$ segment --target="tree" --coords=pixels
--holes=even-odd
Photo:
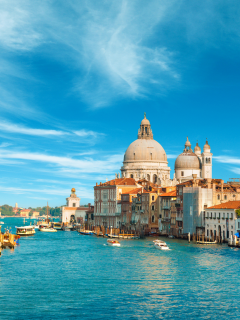
[[[236,212],[238,216],[239,218],[240,216],[240,209],[237,209]]]

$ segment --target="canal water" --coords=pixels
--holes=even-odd
[[[20,239],[20,245],[14,250],[4,250],[0,259],[0,319],[156,319],[239,319],[240,313],[240,250],[227,247],[227,245],[200,246],[173,239],[166,239],[171,251],[161,251],[154,248],[152,242],[152,238],[141,240],[123,240],[119,248],[106,246],[106,239],[80,235],[76,232],[60,232],[54,233],[45,233],[37,232],[34,236]],[[18,226],[23,224],[22,219],[4,218],[5,224],[2,228]]]

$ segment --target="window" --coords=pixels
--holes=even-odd
[[[207,218],[209,218],[209,212],[207,212]]]
[[[207,230],[207,236],[209,236],[209,230]]]
[[[131,173],[130,178],[133,178],[133,174],[132,175]]]
[[[237,197],[235,196],[237,195],[233,195],[233,198]]]
[[[154,210],[154,204],[152,207],[152,210]]]
[[[155,218],[154,220],[154,216],[152,216],[152,222],[154,222]]]
[[[154,196],[152,196],[152,200],[154,201]]]
[[[159,216],[160,220],[162,217],[161,213]],[[239,229],[240,227],[240,222],[239,224]]]
[[[229,213],[227,213],[227,219],[229,219]]]
[[[147,133],[147,127],[145,127],[145,133]]]
[[[134,154],[134,161],[135,159],[135,152]]]
[[[221,218],[221,213],[219,212],[218,220],[219,219]]]
[[[224,195],[224,200],[227,200],[227,195]]]
[[[223,213],[223,217],[225,220],[225,213]]]
[[[216,212],[214,212],[214,218],[216,218]]]
[[[150,153],[150,157],[152,161],[152,153]]]
[[[76,207],[76,203],[73,203],[73,207]]]
[[[183,178],[184,174],[184,171],[181,171],[181,175]]]
[[[211,214],[210,218],[212,219],[212,211]]]
[[[231,213],[231,219],[233,219],[233,213]]]
[[[218,193],[217,198],[219,201],[220,199],[220,195]]]

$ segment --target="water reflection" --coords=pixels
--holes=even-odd
[[[20,246],[13,251],[5,250],[0,258],[0,319],[68,319],[72,318],[91,319],[135,319],[172,318],[176,319],[195,318],[202,319],[227,318],[234,319],[238,311],[238,301],[235,292],[240,283],[238,275],[239,271],[239,250],[229,248],[225,245],[207,247],[189,244],[185,241],[170,239],[165,239],[171,250],[164,252],[153,247],[152,238],[141,240],[122,240],[120,248],[105,246],[106,239],[82,236],[75,232],[60,232],[49,234],[37,232],[34,236],[20,239]],[[16,221],[12,221],[12,226],[17,225]]]

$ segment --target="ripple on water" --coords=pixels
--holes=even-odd
[[[184,241],[166,239],[171,249],[167,251],[161,251],[154,248],[152,244],[153,239],[137,240],[122,240],[119,248],[106,246],[106,239],[98,238],[91,236],[81,236],[75,232],[59,232],[52,234],[48,234],[37,232],[33,237],[21,238],[20,246],[13,251],[5,250],[0,259],[0,319],[72,319],[76,318],[85,319],[187,319],[221,319],[225,318],[234,319],[239,315],[238,291],[239,283],[239,250],[232,250],[225,245],[207,247],[190,244]],[[12,225],[17,225],[13,218]]]

